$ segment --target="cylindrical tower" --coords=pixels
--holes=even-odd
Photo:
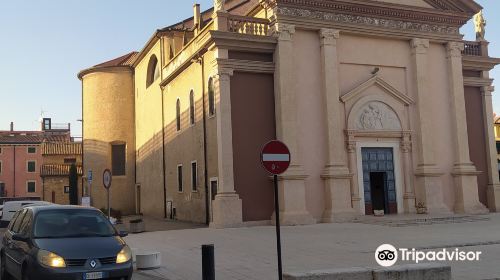
[[[82,82],[82,101],[83,107],[82,111],[83,125],[83,156],[84,174],[87,175],[90,169],[94,175],[90,190],[92,205],[97,208],[107,208],[107,195],[103,184],[102,175],[105,169],[111,170],[113,175],[110,191],[111,208],[119,210],[124,214],[130,214],[135,213],[135,198],[134,194],[135,182],[135,125],[134,72],[130,64],[132,54],[93,67],[82,71],[77,75]]]

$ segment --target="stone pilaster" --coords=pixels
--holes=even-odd
[[[429,90],[428,83],[428,58],[429,39],[411,39],[412,59],[414,67],[414,74],[415,92],[417,96],[417,104],[416,108],[417,118],[417,132],[415,135],[418,147],[416,147],[418,159],[415,173],[417,186],[425,197],[421,198],[425,204],[430,213],[450,213],[450,211],[446,206],[443,199],[443,185],[440,177],[444,174],[438,167],[435,160],[434,142],[433,119],[434,113],[431,111],[432,95]]]
[[[403,205],[405,213],[415,213],[416,211],[415,204],[416,206],[415,197],[415,193],[412,182],[411,171],[411,147],[410,132],[404,132],[403,137],[401,141],[400,146],[403,162],[403,178],[404,184]]]
[[[275,101],[277,138],[287,144],[291,153],[291,164],[288,170],[280,176],[279,181],[280,217],[282,224],[287,225],[310,224],[316,222],[306,208],[306,190],[305,181],[307,175],[303,169],[301,161],[301,157],[298,147],[297,127],[298,127],[297,93],[294,87],[293,43],[293,35],[295,31],[294,25],[275,23],[272,27],[272,33],[278,40],[275,55],[276,68],[275,79]]]
[[[351,200],[352,196],[350,185],[352,174],[350,174],[347,164],[347,157],[344,145],[345,137],[343,132],[345,123],[342,105],[340,101],[339,76],[339,68],[337,46],[337,40],[341,34],[338,30],[328,29],[321,29],[319,33],[321,50],[321,66],[322,72],[323,94],[325,99],[328,139],[328,161],[321,177],[325,180],[325,210],[322,218],[324,222],[330,222],[352,218],[355,214]]]
[[[494,86],[485,86],[481,88],[483,108],[483,114],[485,137],[486,142],[485,145],[487,153],[488,180],[487,199],[488,207],[491,212],[500,212],[500,186],[497,159],[497,154],[494,130],[493,115],[492,98],[492,94],[494,90]]]
[[[214,81],[215,92],[219,102],[216,103],[216,109],[218,148],[218,171],[219,175],[218,180],[218,192],[213,203],[213,220],[211,226],[221,228],[238,226],[242,224],[242,202],[235,190],[234,185],[232,129],[231,107],[230,78],[233,74],[232,69],[219,69]]]
[[[362,210],[361,200],[359,190],[358,178],[357,159],[356,142],[349,135],[349,139],[347,143],[348,159],[350,172],[353,174],[350,178],[351,194],[351,201],[352,207],[356,213],[363,215],[366,214]]]
[[[455,151],[455,161],[452,173],[455,184],[455,205],[454,210],[458,213],[484,213],[488,211],[479,201],[477,178],[478,173],[475,166],[470,159],[467,126],[467,122],[466,118],[462,60],[462,53],[465,45],[461,42],[450,42],[446,45],[448,66],[451,106],[453,135]]]

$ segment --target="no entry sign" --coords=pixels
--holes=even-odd
[[[283,173],[289,168],[291,158],[289,149],[285,144],[278,140],[274,140],[269,142],[263,147],[261,155],[261,160],[264,167],[268,172],[274,175],[278,175]]]

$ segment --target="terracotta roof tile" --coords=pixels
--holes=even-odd
[[[69,176],[70,169],[71,165],[69,164],[46,164],[41,166],[41,175],[39,175],[43,177],[50,176]],[[81,176],[83,172],[82,166],[77,166],[77,174]]]
[[[127,54],[111,60],[95,65],[92,68],[111,67],[116,66],[128,66],[132,65],[133,60],[138,54],[139,53],[134,51]]]
[[[3,134],[0,134],[0,144],[38,144],[42,143],[44,139],[43,135],[39,134],[30,134],[32,133],[26,134],[19,134],[15,133],[5,134],[1,133]]]
[[[46,142],[42,144],[42,155],[81,155],[82,153],[82,147],[81,143],[73,142],[66,142],[68,143],[60,142],[56,143],[52,142]]]

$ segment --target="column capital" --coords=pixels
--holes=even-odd
[[[406,141],[402,140],[400,144],[400,148],[403,153],[407,153],[411,152],[412,146],[410,141]]]
[[[336,40],[339,39],[340,35],[340,31],[339,30],[323,28],[319,30],[321,45],[334,45],[336,44]]]
[[[457,57],[461,58],[462,56],[462,51],[464,50],[464,46],[465,47],[463,42],[449,42],[446,44],[447,58]]]
[[[484,86],[480,87],[480,90],[483,95],[490,95],[490,97],[495,90],[495,87],[493,86]]]
[[[219,68],[214,76],[215,79],[218,80],[225,80],[223,81],[229,80],[232,75],[233,77],[234,71],[234,69],[230,68]]]
[[[411,40],[410,44],[412,49],[412,53],[415,54],[426,54],[429,47],[429,41],[430,40],[426,39],[415,38]]]
[[[354,153],[356,150],[356,141],[347,141],[346,144],[348,153]]]
[[[272,29],[271,34],[276,37],[281,41],[291,41],[294,33],[295,33],[295,25],[290,24],[278,23],[278,22],[273,25]]]

